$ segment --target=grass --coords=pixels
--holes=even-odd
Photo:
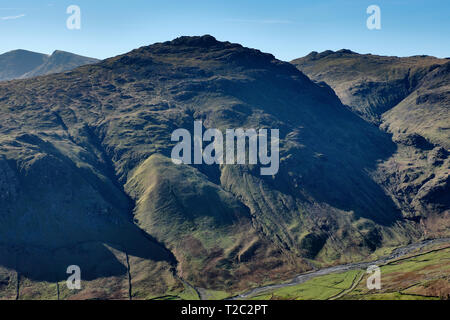
[[[318,277],[301,284],[277,289],[269,294],[253,297],[257,300],[270,298],[271,299],[296,300],[326,300],[338,294],[351,286],[354,279],[359,275],[360,271],[358,270],[354,270],[342,273],[325,275],[325,276]]]
[[[191,287],[190,287],[185,284],[184,285],[184,290],[179,294],[178,295],[179,298],[183,300],[200,300],[200,298],[196,291]]]
[[[227,298],[230,297],[230,294],[225,291],[217,290],[204,290],[203,295],[207,300],[222,300]]]
[[[364,300],[439,300],[439,298],[437,297],[424,297],[413,295],[403,294],[399,292],[392,292],[394,293],[369,294],[371,295],[364,296]]]
[[[450,277],[450,248],[442,248],[430,252],[394,261],[380,267],[382,278],[382,288],[378,291],[369,291],[366,286],[368,275],[364,274],[362,278],[352,291],[350,290],[354,281],[361,278],[361,273],[366,270],[353,270],[341,273],[331,274],[317,277],[298,285],[276,289],[250,298],[260,300],[280,299],[287,300],[326,300],[344,292],[341,299],[387,300],[398,300],[439,299],[450,293],[449,281]]]

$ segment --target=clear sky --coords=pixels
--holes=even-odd
[[[57,49],[98,58],[105,58],[124,53],[141,46],[172,39],[182,35],[197,35],[210,34],[221,40],[235,42],[270,53],[283,60],[289,60],[303,56],[312,51],[336,50],[344,48],[363,53],[404,56],[424,54],[450,58],[450,0],[442,0],[265,0],[126,0],[0,0],[0,53],[20,48],[49,54]],[[66,10],[69,5],[78,5],[81,10],[81,30],[69,30],[66,26],[67,15]],[[366,26],[366,21],[369,16],[366,12],[367,7],[374,4],[381,8],[381,30],[369,30]]]

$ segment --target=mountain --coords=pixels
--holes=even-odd
[[[37,76],[63,72],[68,71],[83,65],[92,64],[97,63],[99,60],[82,56],[67,52],[57,50],[52,53],[45,62],[36,68],[24,74],[21,78],[29,78]]]
[[[8,80],[15,79],[19,78],[26,73],[37,68],[44,63],[48,59],[48,55],[28,51],[24,50],[14,50],[0,55],[0,80]]]
[[[380,165],[377,178],[407,217],[418,220],[424,216],[434,216],[433,220],[428,218],[429,227],[436,232],[449,229],[450,187],[450,165],[448,157],[450,150],[450,60],[427,56],[399,57],[389,57],[357,53],[344,49],[336,52],[326,51],[321,53],[313,52],[305,57],[291,61],[299,69],[315,81],[331,88],[353,112],[391,135],[397,150],[387,161]]]
[[[191,297],[200,293],[230,295],[257,285],[284,280],[293,275],[319,266],[364,259],[382,253],[385,248],[441,234],[433,227],[437,215],[421,213],[420,219],[411,219],[418,209],[399,203],[383,180],[386,170],[398,170],[388,163],[398,150],[388,134],[357,116],[342,103],[330,87],[312,81],[290,63],[279,61],[272,55],[227,42],[220,42],[211,36],[185,37],[137,49],[125,54],[63,73],[0,83],[0,232],[0,281],[0,295],[25,298],[52,297],[57,291],[64,298],[152,298],[160,296]],[[280,171],[274,176],[261,176],[259,165],[175,165],[170,158],[173,145],[170,137],[175,129],[184,128],[193,133],[194,121],[202,121],[204,129],[271,128],[280,130]],[[65,281],[67,265],[80,265],[85,285],[81,291],[55,290],[56,283]],[[429,205],[440,206],[432,197],[427,199]]]
[[[416,56],[403,58],[397,57],[380,56],[369,54],[359,54],[347,49],[343,49],[335,52],[328,50],[320,53],[313,52],[306,56],[292,61],[295,66],[316,82],[325,82],[334,90],[344,104],[348,106],[356,113],[368,121],[379,124],[381,115],[395,106],[417,89],[425,75],[450,61],[446,59],[440,59],[428,56]]]
[[[97,63],[99,60],[91,58],[85,57],[62,51],[56,51],[51,55],[47,55],[24,50],[14,50],[0,55],[0,81],[10,80],[14,79],[27,78],[55,73],[64,72],[78,67],[83,65]]]

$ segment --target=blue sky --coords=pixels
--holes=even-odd
[[[69,0],[0,0],[0,54],[18,48],[47,53],[58,49],[98,58],[111,57],[151,43],[170,40],[181,35],[197,35],[210,34],[221,40],[235,42],[273,54],[279,59],[288,60],[303,56],[312,51],[336,50],[346,48],[363,53],[404,56],[423,54],[445,57],[450,57],[450,1],[446,0],[296,0],[238,0],[190,0],[126,0]],[[73,4],[81,7],[81,30],[67,30],[66,25],[66,8]],[[381,8],[381,30],[368,30],[366,26],[367,15],[366,8],[373,3]]]

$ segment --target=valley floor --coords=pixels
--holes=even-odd
[[[301,275],[288,283],[273,285],[254,289],[233,299],[243,299],[270,300],[274,299],[291,300],[297,299],[302,300],[322,300],[347,299],[351,300],[370,299],[394,300],[415,299],[450,299],[450,244],[449,239],[442,239],[437,241],[425,242],[397,249],[387,258],[369,263],[350,264],[327,268]],[[370,265],[378,265],[381,270],[381,290],[368,290],[367,285],[367,280],[370,274],[366,273],[366,268]]]
[[[87,281],[83,281],[83,290],[72,292],[67,289],[64,281],[53,283],[30,280],[10,269],[0,268],[0,299],[38,300],[75,299],[114,299],[123,300],[127,299],[150,300],[211,300],[234,299],[273,300],[277,299],[288,300],[322,300],[347,299],[351,300],[370,299],[448,299],[450,295],[450,238],[429,240],[390,250],[384,258],[379,258],[375,261],[346,264],[323,268],[301,274],[289,281],[262,286],[234,296],[233,293],[197,288],[180,278],[164,265],[150,265],[145,261],[132,256],[128,259],[131,269],[128,269],[129,276],[119,275]],[[381,270],[381,290],[369,290],[366,285],[369,275],[366,271],[369,265],[378,265]],[[114,251],[116,256],[121,257],[122,253]],[[127,261],[125,256],[120,260]]]

